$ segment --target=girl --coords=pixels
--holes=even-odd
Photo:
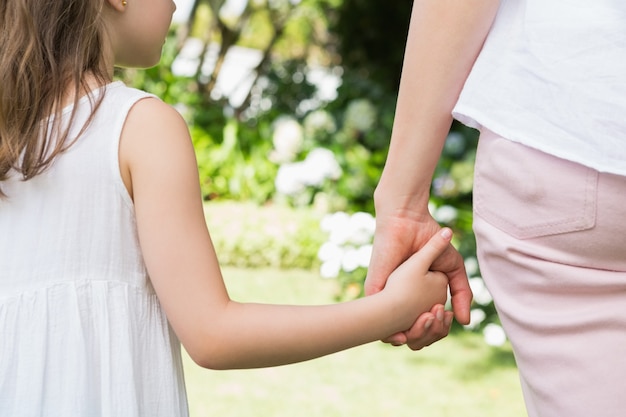
[[[228,297],[203,214],[196,163],[186,124],[176,111],[154,97],[111,80],[114,65],[145,67],[157,63],[175,6],[171,0],[4,0],[0,5],[0,163],[0,347],[0,416],[186,416],[187,412],[179,340],[197,364],[212,369],[263,367],[303,361],[379,339],[411,327],[421,313],[420,325],[427,329],[435,319],[429,308],[445,302],[447,284],[442,274],[429,272],[430,263],[450,244],[450,230],[434,235],[425,248],[394,271],[381,294],[347,303],[323,306],[286,306],[236,303]]]

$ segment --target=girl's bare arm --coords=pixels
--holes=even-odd
[[[346,303],[321,306],[298,306],[239,303],[229,298],[205,221],[194,152],[185,122],[175,110],[158,100],[150,98],[139,101],[131,110],[122,135],[120,158],[122,175],[134,200],[140,244],[153,285],[172,326],[191,357],[200,365],[216,369],[262,367],[302,361],[380,339],[410,327],[419,314],[430,309],[433,304],[446,302],[446,281],[442,274],[427,272],[431,263],[449,242],[449,237],[438,236],[422,251],[399,268],[390,279],[386,290],[375,296]]]

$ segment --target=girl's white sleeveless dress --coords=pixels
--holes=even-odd
[[[133,204],[122,182],[118,162],[119,137],[129,110],[139,100],[150,96],[145,93],[115,81],[100,91],[106,91],[103,102],[87,130],[70,149],[59,157],[48,171],[26,182],[16,177],[0,185],[9,198],[0,200],[0,417],[55,416],[178,417],[188,415],[179,342],[169,325],[149,280],[138,243]],[[81,126],[90,111],[89,101],[85,96],[80,103],[77,126]],[[70,108],[65,109],[64,117],[69,116]]]

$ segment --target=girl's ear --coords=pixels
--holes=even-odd
[[[126,8],[127,4],[127,0],[106,0],[104,1],[115,10],[119,12],[123,12]]]

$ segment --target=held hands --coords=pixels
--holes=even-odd
[[[433,305],[440,305],[446,303],[448,280],[444,273],[429,270],[432,264],[448,247],[452,234],[451,229],[445,228],[430,238],[422,248],[403,263],[389,276],[383,292],[393,297],[392,314],[397,318],[399,323],[405,323],[403,330],[413,326],[417,318],[430,310]],[[428,316],[421,320],[429,320]],[[429,328],[434,323],[430,322]]]
[[[387,285],[387,278],[396,267],[428,242],[430,238],[438,234],[441,228],[430,215],[420,216],[389,216],[377,216],[377,228],[375,237],[373,254],[365,284],[366,295],[370,295],[380,291]],[[461,324],[468,324],[472,297],[462,257],[447,240],[445,247],[432,263],[430,269],[445,274],[449,283],[454,315]],[[443,304],[446,298],[442,302],[434,304],[429,312],[422,314],[409,330],[391,336],[383,341],[396,345],[407,344],[412,350],[418,350],[447,336],[453,317],[453,312],[444,311]]]

